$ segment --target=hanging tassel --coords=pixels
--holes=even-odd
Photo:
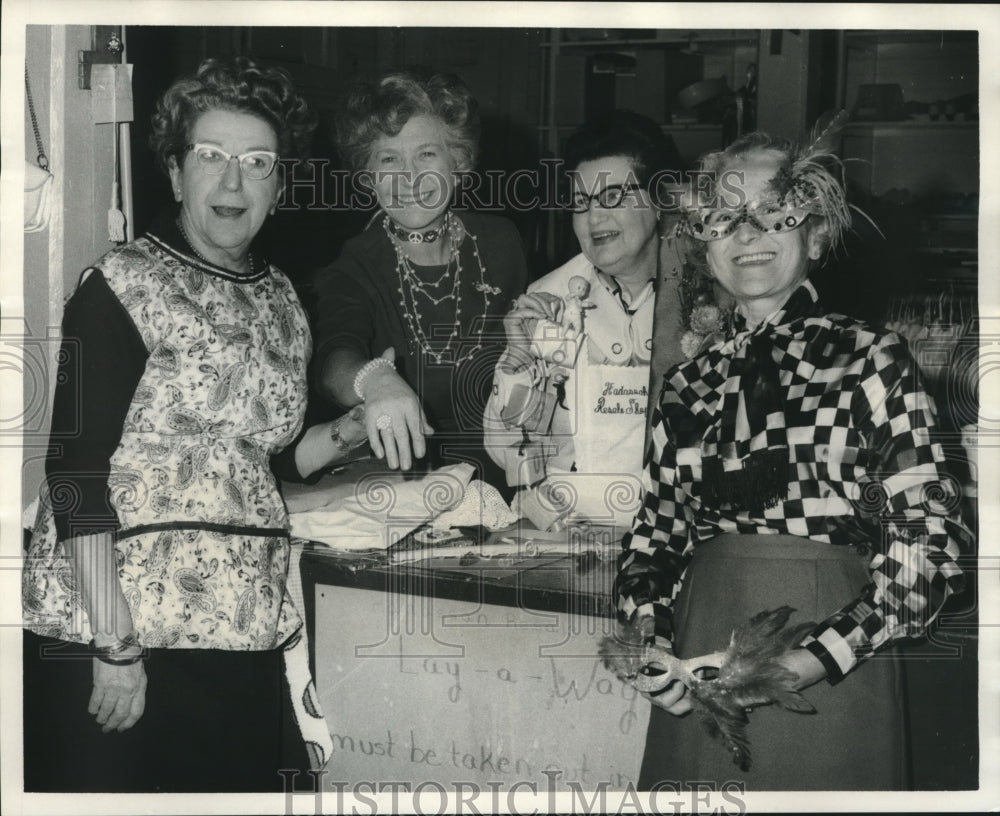
[[[115,71],[115,85],[112,89],[112,120],[113,146],[113,177],[110,206],[108,212],[108,233],[109,241],[117,244],[125,241],[125,217],[120,208],[120,196],[118,146],[118,127],[116,106],[117,100],[117,67]]]
[[[120,188],[118,180],[113,182],[112,189],[110,207],[108,211],[108,231],[109,241],[115,243],[122,243],[125,239],[125,217],[120,208]]]

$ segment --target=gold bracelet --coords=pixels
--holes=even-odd
[[[134,631],[124,638],[118,640],[114,643],[108,646],[101,647],[96,645],[94,641],[91,642],[91,648],[96,654],[109,656],[113,656],[121,653],[133,646],[137,645],[137,637]]]
[[[126,650],[138,645],[137,635],[133,632],[109,646],[99,647],[92,640],[90,646],[93,656],[102,662],[112,665],[121,666],[134,664],[146,656],[146,651],[143,647],[138,654],[132,655],[123,654]]]
[[[334,445],[341,453],[346,454],[351,450],[349,443],[340,435],[340,427],[344,418],[336,419],[331,425],[330,430],[330,438]]]
[[[94,656],[100,661],[110,665],[119,666],[124,666],[131,665],[143,659],[146,655],[145,649],[134,655],[124,655],[112,656],[105,654],[95,654]]]

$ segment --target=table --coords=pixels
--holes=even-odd
[[[600,639],[613,631],[611,588],[615,564],[593,556],[543,556],[527,559],[482,559],[462,566],[459,558],[439,558],[407,565],[388,565],[383,555],[336,552],[317,544],[308,546],[301,562],[313,675],[335,746],[327,770],[336,781],[390,780],[394,782],[514,786],[534,783],[541,791],[551,784],[620,790],[636,783],[650,707],[631,686],[623,684],[602,666],[596,649]]]
[[[330,779],[346,782],[373,780],[507,785],[530,781],[543,791],[556,771],[562,791],[568,783],[592,791],[605,781],[611,790],[622,790],[637,779],[650,705],[600,666],[595,644],[612,629],[612,561],[552,555],[524,560],[486,559],[464,566],[458,557],[389,566],[384,554],[336,552],[320,544],[309,544],[301,561],[312,673],[334,742],[334,752],[327,766]],[[978,778],[976,609],[944,612],[930,641],[906,648],[910,705],[917,714],[910,723],[914,781],[919,790],[975,789]],[[291,496],[290,505],[309,501],[308,490]]]

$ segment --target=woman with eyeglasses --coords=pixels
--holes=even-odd
[[[653,340],[654,301],[658,295],[665,302],[663,335],[676,338],[680,317],[676,305],[680,265],[655,185],[679,165],[672,146],[653,121],[632,112],[618,111],[579,128],[567,141],[565,163],[570,185],[568,206],[581,253],[528,287],[504,320],[508,346],[495,371],[493,394],[485,416],[488,451],[505,470],[509,485],[522,487],[517,497],[521,513],[544,530],[575,518],[628,524],[638,506]],[[667,341],[661,350],[667,363],[681,359],[679,344]],[[661,263],[671,271],[659,295],[654,291]]]
[[[700,161],[705,200],[691,202],[684,227],[689,257],[736,301],[728,331],[691,360],[668,371],[653,417],[652,449],[644,504],[623,544],[616,593],[625,639],[646,650],[652,672],[631,672],[630,679],[653,704],[639,787],[733,784],[747,790],[899,790],[911,785],[907,755],[907,704],[896,644],[924,635],[948,598],[964,586],[959,557],[972,551],[972,533],[961,523],[959,496],[935,436],[935,413],[905,343],[896,334],[823,309],[808,277],[851,224],[839,163],[822,138],[805,146],[754,132]],[[758,634],[729,648],[733,632],[761,613],[791,609],[785,640]],[[741,658],[700,676],[664,675],[666,653],[693,660],[728,649]],[[723,744],[703,728],[718,712],[724,733],[745,724],[751,762],[737,739]],[[805,690],[806,706],[795,693]]]
[[[290,707],[282,654],[297,641],[303,621],[285,591],[290,549],[288,517],[274,472],[302,476],[338,458],[365,433],[358,416],[301,431],[306,403],[306,368],[312,342],[306,316],[288,279],[254,248],[254,237],[276,206],[283,185],[278,159],[293,157],[314,129],[316,120],[285,74],[241,58],[233,62],[205,61],[194,76],[177,81],[160,99],[153,118],[152,145],[179,207],[138,239],[113,250],[87,269],[66,307],[49,456],[24,574],[25,784],[28,791],[282,791],[281,769],[308,770],[310,757]]]

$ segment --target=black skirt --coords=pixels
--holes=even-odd
[[[92,689],[92,658],[85,656],[59,658],[42,656],[42,649],[65,653],[67,644],[25,631],[23,663],[24,689],[24,785],[28,792],[282,792],[286,781],[279,769],[299,771],[299,784],[310,781],[308,757],[291,708],[281,650],[241,652],[214,650],[152,649],[144,662],[147,678],[145,713],[132,729],[105,734],[87,709]]]
[[[653,706],[640,779],[640,789],[652,789],[659,783],[742,783],[748,791],[815,790],[900,790],[908,787],[904,696],[900,663],[891,650],[880,652],[834,685],[824,680],[803,691],[818,712],[802,715],[771,705],[753,710],[747,730],[753,764],[748,772],[740,771],[721,742],[709,736],[695,713],[679,718]],[[675,651],[684,659],[726,648],[733,629],[759,612],[787,605],[796,610],[790,622],[820,622],[858,596],[870,579],[866,560],[853,548],[825,544],[791,536],[723,535],[697,548],[675,603]]]

